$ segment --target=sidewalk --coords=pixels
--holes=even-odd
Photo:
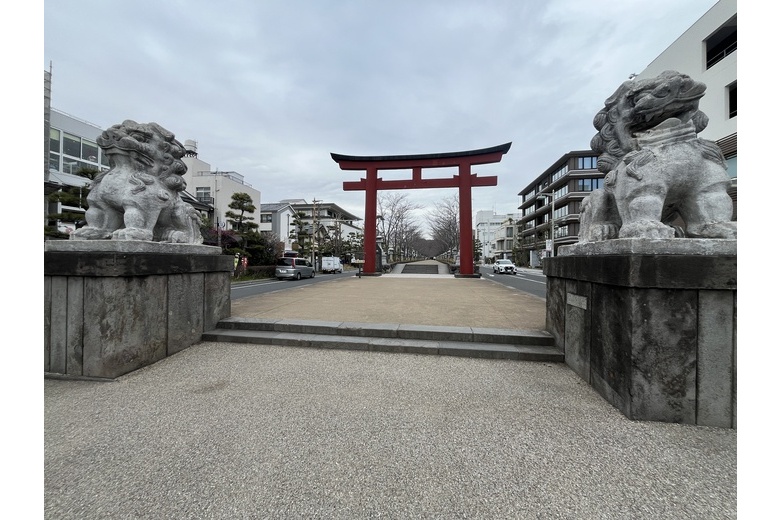
[[[586,519],[737,518],[737,430],[629,421],[563,364],[212,342],[204,342],[112,382],[45,380],[45,517],[61,519],[124,518],[272,518],[276,519],[459,518],[480,519],[571,518]],[[391,275],[312,285],[233,302],[233,315],[311,319],[335,321],[349,308],[349,321],[544,329],[544,300],[523,295],[484,279]]]

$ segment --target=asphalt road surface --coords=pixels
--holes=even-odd
[[[355,276],[356,271],[344,271],[346,272],[335,274],[328,274],[316,273],[315,278],[306,278],[299,280],[278,280],[275,278],[254,281],[234,283],[231,288],[231,299],[234,300],[255,295],[269,293],[333,280],[336,278],[342,278]]]
[[[480,272],[485,279],[492,281],[513,289],[529,293],[542,298],[546,298],[546,276],[538,269],[523,269],[518,273],[514,275],[506,274],[494,274],[491,266],[480,266]]]

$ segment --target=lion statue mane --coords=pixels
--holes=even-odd
[[[599,153],[597,167],[605,176],[603,189],[596,190],[584,199],[581,208],[579,242],[591,242],[617,238],[737,238],[737,222],[731,221],[733,210],[732,200],[727,191],[731,184],[721,150],[714,142],[698,138],[697,134],[707,126],[709,118],[697,107],[706,90],[706,85],[676,71],[666,71],[655,78],[625,82],[605,102],[605,106],[595,116],[594,125],[598,132],[592,139],[590,148]]]
[[[181,199],[180,193],[187,187],[182,175],[188,170],[181,159],[186,151],[172,133],[156,123],[139,124],[131,120],[126,120],[104,131],[97,139],[97,143],[108,157],[110,169],[95,176],[87,200],[90,206],[86,213],[87,225],[71,234],[71,239],[92,240],[135,240],[195,244],[201,244],[203,240],[200,230],[200,213]]]

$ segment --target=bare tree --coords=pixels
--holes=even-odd
[[[435,205],[428,215],[428,220],[433,240],[437,243],[437,248],[440,253],[448,251],[454,251],[458,249],[459,245],[459,199],[457,193],[444,199]]]
[[[413,238],[420,235],[420,229],[414,218],[414,211],[423,208],[418,204],[410,202],[407,194],[399,193],[381,193],[378,197],[378,224],[378,230],[383,239],[383,247],[386,251],[392,249],[397,260],[410,253]]]

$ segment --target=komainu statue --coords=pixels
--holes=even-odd
[[[94,177],[88,198],[89,208],[86,213],[87,225],[71,234],[71,239],[88,240],[112,239],[117,240],[137,240],[194,244],[201,244],[203,240],[200,230],[200,215],[192,206],[181,199],[180,194],[187,186],[182,176],[188,169],[181,159],[186,151],[174,135],[156,123],[141,124],[126,119],[122,124],[115,125],[105,131],[98,137],[97,142],[109,159],[110,169]]]
[[[731,184],[721,151],[714,142],[698,138],[697,134],[707,126],[708,118],[697,106],[705,93],[706,85],[676,71],[667,71],[652,79],[624,82],[595,116],[594,125],[598,132],[591,141],[591,148],[598,153],[598,169],[606,175],[603,189],[592,192],[582,203],[579,242],[591,242],[616,238],[737,238],[737,223],[731,220],[733,211],[732,200],[727,191]]]

